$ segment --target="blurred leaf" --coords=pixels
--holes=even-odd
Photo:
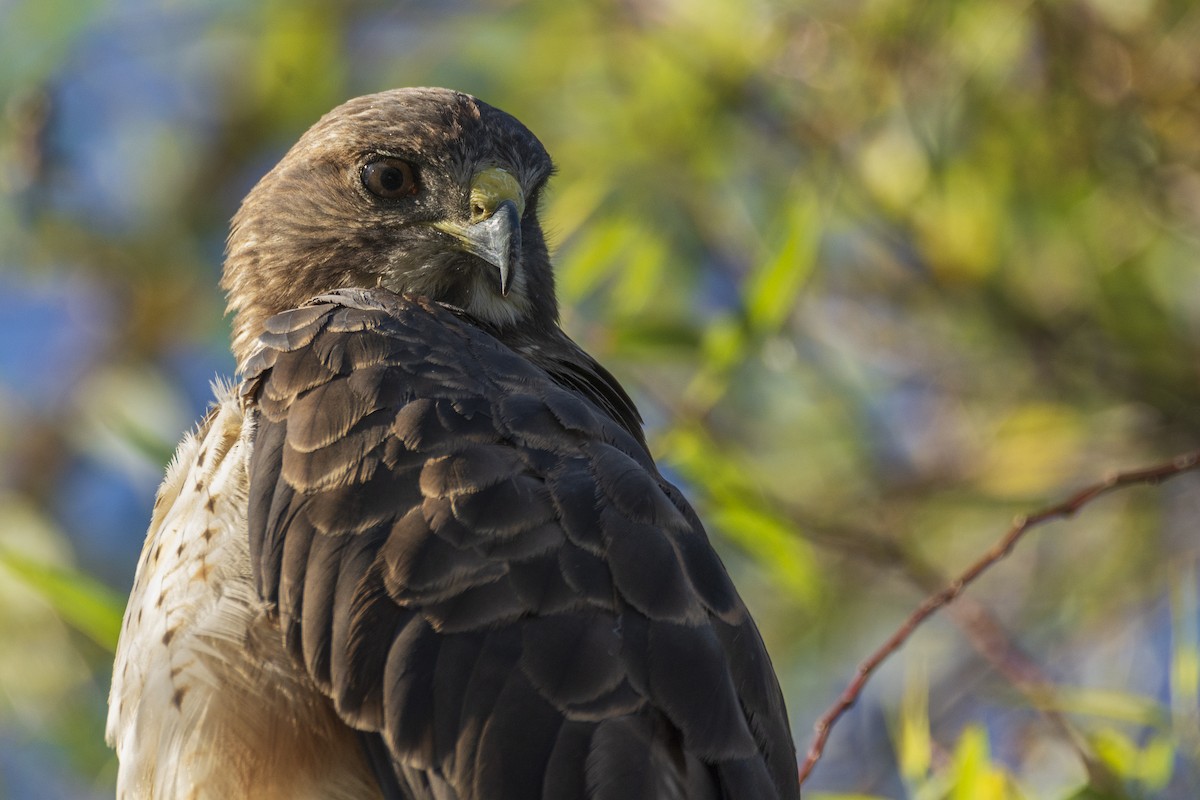
[[[333,7],[309,0],[298,2],[266,1],[259,6],[261,17],[260,35],[257,39],[257,72],[255,84],[256,96],[274,107],[277,114],[298,128],[312,123],[314,115],[319,115],[342,101],[345,72],[340,56],[338,38],[341,16]]]
[[[5,53],[5,69],[0,70],[0,97],[7,98],[19,86],[40,83],[59,66],[78,37],[88,29],[105,5],[98,0],[15,0],[0,11],[0,51]]]
[[[920,196],[927,186],[930,170],[928,159],[923,149],[907,126],[893,123],[873,137],[860,151],[858,167],[867,189],[873,193],[885,207],[896,212],[906,211],[908,206]]]
[[[1023,56],[1030,44],[1031,26],[1029,16],[1023,13],[1023,7],[996,0],[983,0],[979,2],[959,4],[955,9],[953,23],[946,33],[946,44],[971,76],[998,83],[1009,77],[1013,71],[1020,68]]]
[[[906,674],[905,689],[901,702],[900,715],[899,760],[901,775],[911,782],[919,782],[927,776],[932,767],[932,741],[929,728],[928,693],[928,671],[922,659],[908,659],[910,667]],[[914,660],[919,665],[914,667]]]
[[[605,196],[612,190],[601,176],[580,176],[567,184],[561,185],[554,183],[550,184],[550,199],[543,202],[539,212],[554,242],[570,240],[586,231],[592,231],[598,221],[595,215]],[[559,258],[557,272],[560,279],[574,269]],[[580,297],[579,291],[569,291],[563,286],[564,297],[568,299]]]
[[[597,220],[572,242],[570,248],[564,252],[558,274],[560,288],[564,299],[577,301],[596,289],[619,265],[617,261],[631,234],[631,226],[623,219],[619,217]]]
[[[965,163],[955,163],[936,183],[936,187],[917,203],[914,218],[922,248],[936,274],[949,282],[979,281],[988,276],[997,265],[1002,213],[1000,206],[1003,188]]]
[[[668,266],[668,249],[662,238],[654,231],[638,225],[630,231],[624,263],[620,265],[619,276],[611,296],[615,313],[624,316],[634,316],[645,312],[648,306],[660,299],[663,289],[664,276]]]
[[[97,581],[79,572],[61,567],[38,562],[5,549],[0,549],[0,564],[35,591],[52,606],[63,620],[106,650],[115,651],[125,604],[124,598]]]
[[[103,461],[116,464],[134,474],[157,476],[174,453],[175,444],[183,431],[193,424],[178,388],[170,383],[160,369],[146,364],[137,369],[126,366],[108,365],[91,373],[81,387],[78,399],[80,407],[75,430],[70,432],[81,448]]]
[[[1022,796],[1009,783],[1003,771],[992,763],[986,731],[977,725],[971,725],[964,730],[955,749],[953,768],[955,779],[952,795],[953,800],[1014,800]]]
[[[1078,412],[1074,409],[1046,404],[1030,404],[1015,409],[1002,421],[993,434],[979,479],[980,488],[995,495],[1023,497],[1059,485],[1063,477],[1072,474],[1073,461],[1078,457],[1084,442],[1080,428]]]
[[[774,583],[804,605],[814,605],[824,585],[811,546],[799,536],[789,522],[770,512],[763,504],[754,502],[758,489],[752,484],[750,476],[694,429],[675,427],[663,438],[662,449],[675,467],[706,496],[705,512],[712,525],[750,554],[770,575]]]
[[[746,291],[746,311],[749,324],[759,334],[772,333],[778,330],[795,307],[798,292],[811,273],[816,260],[820,217],[817,203],[812,197],[792,198],[793,209],[782,245],[774,255],[763,262],[749,279]]]
[[[1170,780],[1173,772],[1176,752],[1175,745],[1169,737],[1157,736],[1149,738],[1144,746],[1140,746],[1130,737],[1115,728],[1104,728],[1092,734],[1092,744],[1097,755],[1121,778],[1153,791],[1161,790]]]
[[[740,321],[730,315],[725,315],[713,321],[704,329],[700,345],[700,359],[697,371],[684,391],[684,397],[689,404],[699,409],[709,409],[720,400],[727,390],[730,371],[746,356],[750,341]]]
[[[1175,742],[1167,737],[1153,737],[1142,750],[1140,761],[1139,778],[1142,784],[1148,789],[1155,792],[1162,790],[1170,781],[1173,773],[1176,756],[1176,749]]]
[[[1161,727],[1167,724],[1168,719],[1165,709],[1153,699],[1126,692],[1100,689],[1073,687],[1058,685],[1053,694],[1046,697],[1046,705],[1055,709],[1081,715],[1088,715],[1114,721],[1118,721],[1153,727]]]
[[[1171,584],[1172,638],[1170,677],[1170,703],[1174,726],[1180,736],[1194,743],[1200,743],[1200,600],[1197,589],[1197,573],[1195,561],[1181,563],[1172,571]]]
[[[811,547],[785,521],[764,512],[761,508],[737,502],[720,496],[710,509],[709,517],[713,526],[751,555],[755,561],[768,571],[778,588],[787,592],[806,606],[813,606],[817,599],[821,582],[815,571],[816,565]]]
[[[1096,732],[1092,738],[1092,743],[1095,753],[1117,774],[1123,776],[1135,776],[1138,770],[1140,752],[1135,742],[1129,737],[1114,728],[1105,728]]]
[[[685,357],[693,353],[700,341],[701,329],[690,321],[648,316],[640,316],[635,319],[620,322],[611,332],[614,342],[614,349],[629,358],[650,357]]]

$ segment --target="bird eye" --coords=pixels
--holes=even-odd
[[[397,158],[385,157],[372,162],[364,166],[361,176],[362,183],[367,190],[376,196],[385,199],[396,199],[416,193],[417,189],[413,168],[409,163]]]

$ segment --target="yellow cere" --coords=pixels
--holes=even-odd
[[[478,172],[472,182],[470,198],[472,211],[472,217],[474,221],[489,217],[503,201],[510,200],[516,204],[519,215],[523,215],[525,208],[524,194],[517,180],[507,171],[498,167],[489,167]],[[482,213],[476,212],[477,208],[482,209]]]

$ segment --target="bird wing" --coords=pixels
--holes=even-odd
[[[517,798],[797,797],[794,752],[780,691],[759,635],[691,508],[659,474],[638,438],[609,415],[578,381],[565,384],[446,307],[381,291],[345,290],[272,318],[246,371],[246,400],[259,416],[250,471],[249,526],[252,564],[259,594],[276,609],[285,645],[351,726],[381,735],[401,783],[416,797]]]

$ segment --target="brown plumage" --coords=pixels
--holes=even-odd
[[[238,396],[223,390],[213,416],[183,446],[163,486],[128,611],[115,673],[108,732],[122,759],[121,792],[130,797],[387,797],[440,800],[710,798],[798,798],[795,756],[779,687],[757,631],[688,503],[658,472],[645,444],[636,410],[619,383],[559,330],[551,269],[537,216],[537,197],[552,168],[543,147],[516,119],[460,93],[422,88],[351,100],[319,121],[248,197],[234,223],[224,281],[235,316],[234,347],[244,379]]]

